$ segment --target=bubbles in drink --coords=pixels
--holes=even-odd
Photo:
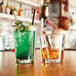
[[[22,33],[23,37],[25,34],[26,33]]]

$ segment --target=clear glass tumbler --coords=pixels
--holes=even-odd
[[[44,34],[40,36],[41,48],[41,53],[42,59],[41,60],[46,62],[44,63],[58,63],[62,62],[63,58],[63,45],[64,35],[58,34],[54,34],[48,35],[50,34],[44,35]]]
[[[21,30],[17,29],[19,30],[14,30],[14,41],[16,53],[16,62],[19,63],[32,63],[34,60],[34,55],[35,41],[35,27],[33,26],[31,26],[27,28],[25,27],[27,29],[23,30]]]

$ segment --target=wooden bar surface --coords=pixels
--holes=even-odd
[[[40,58],[41,58],[40,51],[39,50],[35,50],[35,59],[33,64],[21,64],[17,65],[16,62],[15,53],[13,52],[0,52],[0,76],[76,76],[76,51],[71,51],[73,50],[69,51],[64,51],[64,56],[63,63],[53,64],[54,63],[49,64],[45,64],[41,63]]]

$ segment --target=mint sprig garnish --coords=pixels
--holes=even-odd
[[[22,21],[16,20],[15,22],[14,29],[17,30],[24,30],[25,28],[25,27]]]
[[[24,22],[17,20],[16,20],[14,25],[12,26],[14,26],[14,30],[24,30],[29,31],[30,26],[31,26],[33,25],[29,22],[25,22],[25,24],[22,23]]]

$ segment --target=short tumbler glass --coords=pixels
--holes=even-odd
[[[15,46],[16,58],[16,62],[19,63],[32,63],[34,60],[34,55],[35,41],[35,27],[34,26],[30,26],[29,29],[25,30],[14,30],[14,42]]]
[[[53,34],[49,35],[49,34],[44,35],[44,34],[40,36],[41,50],[41,58],[42,56],[41,60],[46,63],[59,63],[63,61],[63,47],[64,35],[60,34]]]

